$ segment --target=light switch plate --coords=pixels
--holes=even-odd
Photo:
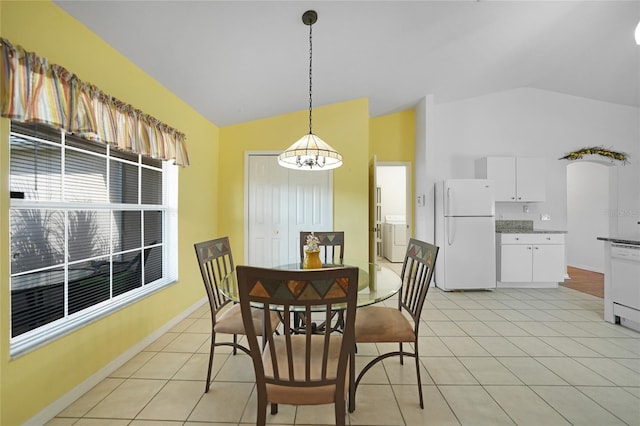
[[[550,221],[551,219],[551,218],[550,214],[548,214],[542,213],[540,216],[540,220],[543,221]]]

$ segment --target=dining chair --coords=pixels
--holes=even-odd
[[[354,267],[316,269],[312,270],[281,270],[242,266],[237,266],[237,273],[240,303],[255,371],[257,395],[257,425],[265,425],[267,404],[271,404],[271,414],[277,414],[278,404],[304,405],[335,404],[335,425],[345,425],[349,365],[354,351],[354,326],[358,285],[358,268]],[[266,311],[277,306],[282,319],[279,334],[275,334],[269,322],[265,323],[266,328],[263,334],[264,350],[260,350],[257,333],[248,327],[251,323],[251,307],[258,306]],[[345,309],[345,321],[342,333],[315,334],[312,325],[312,317],[322,316],[325,321],[330,321],[332,310]],[[303,315],[306,326],[296,331],[292,324],[297,315]]]
[[[205,394],[210,390],[212,367],[215,347],[220,346],[232,346],[234,356],[239,349],[250,355],[249,349],[238,343],[237,335],[246,335],[239,304],[234,304],[222,294],[220,288],[221,280],[235,270],[232,254],[228,237],[223,237],[194,244],[197,257],[210,308],[212,325],[211,332],[211,341]],[[261,335],[263,328],[263,318],[262,311],[256,309],[251,312],[254,327],[257,333]],[[232,342],[216,342],[216,337],[218,333],[230,334],[234,336]],[[276,324],[280,320],[276,312],[269,317]]]
[[[323,264],[343,264],[344,254],[344,231],[313,231],[314,235],[319,239],[320,254]],[[306,243],[307,236],[311,234],[311,231],[300,231],[300,261],[302,262],[304,258],[304,247]]]
[[[422,309],[429,288],[438,251],[438,246],[414,239],[410,239],[407,247],[401,272],[402,286],[399,292],[397,307],[367,306],[358,309],[355,321],[355,343],[399,343],[399,350],[381,354],[365,365],[356,378],[355,373],[355,363],[351,362],[349,408],[350,413],[355,410],[355,393],[362,378],[369,369],[382,360],[394,356],[399,356],[402,365],[404,356],[414,357],[415,361],[420,407],[424,408],[421,382],[418,343],[418,334]],[[409,343],[413,345],[412,352],[403,349],[403,343]]]

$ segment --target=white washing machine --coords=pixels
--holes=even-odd
[[[408,232],[406,222],[406,217],[403,215],[387,215],[383,224],[383,256],[391,262],[402,262],[407,249],[408,239]]]

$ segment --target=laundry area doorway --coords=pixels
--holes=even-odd
[[[378,221],[381,229],[381,242],[376,254],[378,258],[394,263],[403,261],[409,239],[411,235],[412,214],[411,207],[411,170],[409,162],[377,162],[376,167],[376,181],[378,197],[377,203],[380,210]]]

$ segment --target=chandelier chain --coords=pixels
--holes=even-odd
[[[312,134],[312,23],[309,26],[309,134]]]

